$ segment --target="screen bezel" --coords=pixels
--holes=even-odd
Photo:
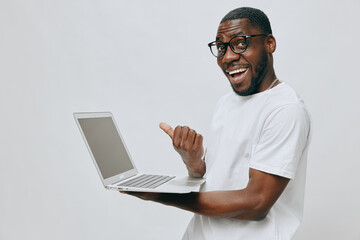
[[[115,183],[135,175],[138,173],[137,169],[133,161],[126,145],[119,129],[115,121],[112,113],[110,112],[78,112],[73,114],[79,129],[80,129],[81,134],[86,144],[88,150],[94,163],[100,177],[103,183],[104,187]],[[110,117],[112,120],[118,133],[131,162],[133,166],[133,169],[127,171],[104,179],[102,174],[96,161],[93,155],[84,133],[80,124],[79,119],[99,118],[103,118],[106,117]]]

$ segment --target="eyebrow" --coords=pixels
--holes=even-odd
[[[232,38],[236,36],[245,36],[246,34],[242,32],[241,32],[234,34],[230,37]],[[214,40],[219,41],[223,39],[224,38],[220,37],[216,37],[216,39]]]

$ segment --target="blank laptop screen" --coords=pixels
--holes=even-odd
[[[122,142],[114,123],[111,117],[102,117],[100,118],[84,118],[78,119],[79,122],[87,142],[103,177],[105,179],[127,171],[133,169],[133,166],[124,146],[123,142]]]

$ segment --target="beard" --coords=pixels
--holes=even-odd
[[[248,96],[257,93],[260,86],[264,78],[265,74],[266,66],[267,68],[268,62],[267,53],[264,51],[261,57],[260,62],[256,68],[255,71],[255,75],[251,80],[250,85],[246,90],[240,91],[236,90],[236,85],[234,86],[231,84],[232,89],[233,87],[234,92],[240,96]]]

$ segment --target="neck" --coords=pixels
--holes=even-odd
[[[262,92],[268,89],[269,89],[270,86],[273,87],[279,84],[279,81],[276,81],[272,86],[272,84],[276,78],[277,79],[276,75],[273,68],[271,68],[270,71],[268,71],[263,80],[259,88],[258,92]]]

